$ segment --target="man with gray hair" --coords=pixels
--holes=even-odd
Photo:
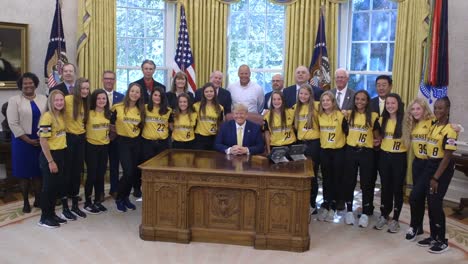
[[[233,104],[240,103],[244,104],[248,108],[248,112],[260,114],[263,110],[264,104],[264,92],[262,87],[261,87],[250,79],[251,75],[250,67],[244,64],[239,67],[238,71],[239,81],[231,84],[228,87],[232,97]]]
[[[284,98],[285,96],[286,106],[289,108],[296,104],[297,100],[297,96],[300,88],[302,84],[308,83],[310,79],[310,75],[309,70],[306,66],[300,66],[296,68],[295,73],[295,84],[284,89],[283,92]],[[314,100],[319,101],[320,97],[323,92],[324,91],[319,88],[314,86],[312,86],[314,94]]]
[[[335,96],[337,105],[340,110],[352,110],[354,105],[354,100],[353,102],[355,91],[348,88],[349,74],[345,68],[340,68],[335,71],[335,78],[336,88],[331,89],[331,91]]]

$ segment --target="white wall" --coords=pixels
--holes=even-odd
[[[55,8],[56,0],[0,0],[0,22],[6,22],[28,24],[28,65],[27,70],[36,74],[40,79],[39,93],[44,93],[46,88],[43,76],[44,69],[44,65]],[[78,1],[74,0],[62,0],[62,17],[68,58],[72,63],[76,63],[77,16],[77,11]],[[18,94],[19,90],[0,90],[0,106],[12,96]],[[4,118],[0,114],[0,123]]]

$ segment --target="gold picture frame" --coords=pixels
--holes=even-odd
[[[27,72],[28,62],[27,50],[28,42],[28,25],[26,24],[11,23],[5,22],[0,22],[0,89],[17,89],[16,81],[23,73]]]

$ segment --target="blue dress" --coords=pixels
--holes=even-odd
[[[41,151],[40,146],[34,146],[25,142],[21,138],[16,138],[12,133],[12,141],[11,145],[12,155],[12,172],[14,177],[18,178],[29,179],[35,177],[40,177],[41,175],[39,164],[39,155]],[[32,119],[32,134],[26,136],[32,139],[38,139],[38,126],[41,114],[39,109],[34,101],[31,101],[31,106],[33,118]]]

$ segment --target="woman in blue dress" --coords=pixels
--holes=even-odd
[[[39,166],[39,155],[41,150],[38,137],[38,125],[41,114],[46,111],[47,99],[44,95],[36,94],[36,89],[39,83],[38,77],[34,73],[26,72],[17,80],[17,87],[21,90],[21,94],[11,97],[8,102],[7,115],[8,123],[12,133],[12,141],[11,145],[12,153],[12,164],[13,176],[19,179],[24,202],[23,213],[31,213],[31,208],[29,202],[29,193],[32,188],[35,195],[34,207],[40,207],[39,199],[41,188],[41,174]]]

